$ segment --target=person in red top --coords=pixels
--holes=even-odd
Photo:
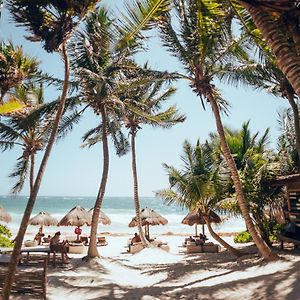
[[[77,236],[77,238],[76,242],[80,242],[79,236],[80,236],[82,232],[82,228],[81,230],[80,226],[78,226],[74,229],[76,230],[74,231]]]

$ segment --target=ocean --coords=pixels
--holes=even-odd
[[[133,235],[137,228],[129,228],[128,225],[135,213],[133,198],[129,197],[105,197],[103,201],[102,210],[111,220],[111,225],[105,225],[99,224],[98,231],[103,232],[127,234]],[[153,209],[168,220],[168,224],[163,226],[153,226],[150,230],[151,233],[157,235],[168,233],[179,234],[194,234],[194,228],[180,223],[188,211],[175,205],[166,206],[162,200],[154,197],[140,197],[140,203],[141,208],[148,207]],[[32,217],[41,211],[45,211],[49,213],[59,221],[66,214],[75,206],[79,205],[88,210],[93,207],[95,201],[95,197],[74,197],[50,196],[52,197],[38,196],[33,210]],[[4,207],[10,214],[13,221],[7,224],[10,230],[15,234],[18,230],[28,197],[24,196],[10,197],[12,196],[0,196],[0,205]],[[237,232],[245,229],[244,221],[240,218],[225,218],[226,220],[220,224],[213,226],[217,232]],[[44,234],[52,233],[58,230],[72,234],[75,228],[62,226],[60,227],[45,227]],[[28,225],[27,234],[32,234],[37,232],[38,226]],[[89,234],[90,228],[86,226],[82,226],[83,234]]]

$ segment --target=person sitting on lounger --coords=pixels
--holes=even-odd
[[[44,234],[42,232],[42,227],[40,227],[38,233],[35,235],[34,240],[38,242],[38,245],[41,245],[41,241],[43,236],[44,238]]]
[[[67,253],[68,247],[69,245],[67,240],[62,242],[60,242],[60,237],[61,233],[59,232],[60,231],[56,232],[54,236],[50,239],[50,243],[49,246],[51,251],[54,252],[62,252],[62,258],[64,254],[67,259],[68,257],[66,253]]]
[[[136,233],[135,234],[131,241],[131,245],[133,245],[135,243],[141,242],[141,240],[140,236]]]

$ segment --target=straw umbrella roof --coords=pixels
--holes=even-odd
[[[58,226],[82,226],[86,224],[89,225],[91,224],[91,216],[89,212],[82,207],[81,206],[77,206],[73,208],[59,221]]]
[[[158,213],[154,211],[155,210],[148,208],[146,208],[141,210],[141,215],[142,225],[166,225],[168,222],[168,220],[163,217]],[[137,226],[137,222],[136,217],[133,217],[131,221],[128,226],[130,227],[134,227]]]
[[[29,224],[32,225],[49,226],[53,226],[57,225],[58,221],[47,212],[39,212],[38,214],[29,220]]]
[[[203,225],[206,224],[202,214],[200,210],[199,209],[188,213],[184,218],[182,221],[182,224],[185,224],[191,226],[199,224]],[[221,218],[215,213],[212,211],[210,211],[209,218],[210,222],[213,223],[219,223],[221,222]]]
[[[0,207],[0,221],[3,221],[7,223],[11,222],[11,217],[9,213],[1,206]]]
[[[111,223],[111,221],[109,217],[101,210],[100,211],[99,218],[98,222],[105,225],[110,225]],[[92,217],[93,212],[93,208],[92,207],[89,211],[89,212]]]

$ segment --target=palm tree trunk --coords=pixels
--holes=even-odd
[[[34,181],[34,177],[35,161],[35,154],[33,153],[31,153],[30,158],[30,180],[29,178],[30,182],[30,195],[32,191],[33,189]]]
[[[286,37],[280,29],[272,17],[267,13],[258,7],[245,2],[242,0],[240,0],[241,5],[248,11],[257,27],[262,33],[263,37],[275,56],[279,67],[289,81],[299,98],[300,96],[300,57],[293,50],[288,42]]]
[[[257,247],[263,258],[269,261],[277,259],[277,255],[275,255],[259,235],[251,219],[248,205],[247,205],[237,169],[234,160],[232,156],[228,145],[226,139],[223,126],[221,119],[218,105],[211,89],[210,90],[207,95],[207,97],[212,107],[215,118],[217,130],[220,138],[221,148],[225,158],[227,164],[231,172],[232,178],[234,183],[236,195],[241,211],[247,227]]]
[[[298,155],[298,171],[300,171],[300,126],[299,113],[298,106],[294,99],[294,95],[292,93],[288,92],[287,91],[287,95],[286,95],[293,112],[294,126],[296,142],[296,148]]]
[[[216,233],[214,231],[211,226],[211,225],[207,218],[205,221],[209,231],[212,237],[224,247],[232,254],[238,257],[242,255],[239,251],[230,245],[225,241]]]
[[[149,247],[150,245],[148,241],[146,239],[142,229],[142,223],[140,213],[140,206],[138,192],[138,179],[136,165],[136,153],[135,144],[136,130],[132,128],[131,133],[131,140],[132,160],[132,168],[134,184],[134,200],[136,216],[138,230],[142,243],[144,247]]]
[[[56,137],[60,121],[64,111],[67,94],[68,90],[69,82],[69,61],[65,42],[62,46],[62,54],[64,62],[64,83],[60,101],[58,107],[55,119],[53,123],[52,130],[47,147],[46,148],[33,188],[27,203],[25,210],[19,229],[15,242],[14,248],[12,253],[10,262],[8,266],[8,269],[3,288],[3,300],[8,300],[13,282],[17,264],[19,259],[21,249],[24,237],[32,211],[33,207],[35,203],[42,180],[51,151],[56,139]]]
[[[101,115],[102,119],[102,136],[103,158],[103,165],[102,176],[100,185],[96,201],[94,207],[92,219],[91,229],[90,236],[90,240],[87,257],[90,258],[100,257],[97,247],[97,230],[100,212],[106,187],[108,177],[109,165],[109,154],[107,134],[107,120],[105,107],[103,103],[100,108]]]

